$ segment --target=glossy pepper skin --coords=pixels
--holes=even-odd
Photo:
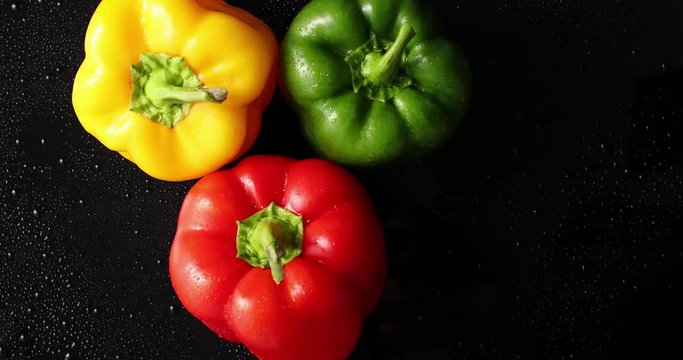
[[[220,337],[233,342],[245,344],[250,351],[261,359],[342,360],[347,358],[357,343],[364,317],[376,306],[385,285],[386,265],[383,231],[370,199],[362,186],[350,173],[331,161],[315,158],[300,160],[274,155],[250,155],[232,167],[203,177],[188,192],[180,210],[176,234],[171,247],[169,266],[172,285],[184,307]],[[271,244],[273,258],[263,256]]]
[[[220,0],[102,0],[92,16],[85,37],[85,57],[75,77],[72,94],[73,108],[83,128],[108,148],[119,153],[152,177],[169,181],[180,181],[199,178],[238,158],[250,148],[260,131],[263,110],[271,100],[277,80],[278,43],[272,31],[265,23],[243,10],[229,5]]]
[[[433,16],[425,3],[418,0],[312,0],[295,16],[281,44],[282,66],[280,85],[301,120],[304,133],[314,148],[322,156],[341,163],[355,166],[389,164],[418,158],[439,148],[454,132],[464,115],[470,97],[470,74],[467,60],[458,47],[436,28],[439,19]]]

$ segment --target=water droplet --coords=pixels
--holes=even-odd
[[[32,216],[37,216],[38,215],[38,211],[34,209],[32,213],[34,215]]]
[[[20,335],[19,337],[19,341],[23,343],[26,342],[27,339],[26,338],[24,335]]]
[[[69,353],[68,352],[65,356],[65,360],[70,360],[70,358],[71,358]]]
[[[17,10],[17,5],[13,3],[12,5],[11,3],[11,10]]]
[[[169,311],[172,315],[174,312],[174,308],[171,304],[171,306],[169,306]]]
[[[64,161],[64,160],[60,158],[58,161],[60,165],[63,165]]]
[[[12,190],[11,193],[12,196],[16,196],[16,190]]]
[[[43,139],[40,140],[42,146],[43,145],[45,144],[45,140]]]

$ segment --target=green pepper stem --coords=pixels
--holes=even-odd
[[[407,45],[416,34],[412,26],[409,22],[404,22],[400,29],[396,39],[385,53],[380,57],[375,53],[371,53],[366,57],[366,61],[363,65],[363,73],[373,84],[378,85],[388,84],[397,76],[401,59]]]
[[[169,79],[172,76],[165,70],[156,70],[151,73],[149,79],[146,84],[144,90],[146,96],[155,106],[162,107],[171,104],[178,104],[200,102],[214,102],[218,103],[224,101],[227,97],[228,90],[222,87],[204,88],[174,86]]]

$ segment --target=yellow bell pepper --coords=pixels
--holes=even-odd
[[[262,113],[274,94],[277,76],[278,42],[269,26],[246,11],[217,0],[102,0],[92,16],[85,37],[85,57],[74,79],[72,98],[73,108],[83,128],[109,149],[118,152],[152,177],[168,181],[183,181],[201,177],[237,159],[253,145],[261,129]]]

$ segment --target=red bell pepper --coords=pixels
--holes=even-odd
[[[273,155],[253,155],[243,159],[234,167],[205,176],[190,189],[180,209],[177,230],[170,252],[170,274],[172,285],[184,307],[220,337],[232,342],[242,343],[255,355],[262,359],[327,359],[340,360],[348,357],[358,341],[364,317],[376,306],[385,284],[386,263],[383,231],[368,194],[358,180],[339,165],[320,159],[299,160]]]

